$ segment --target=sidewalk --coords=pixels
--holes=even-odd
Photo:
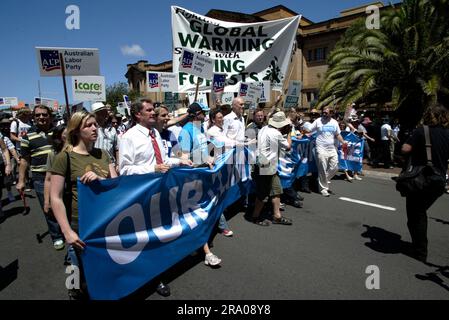
[[[380,178],[382,179],[389,180],[393,177],[394,177],[398,176],[402,169],[398,167],[395,167],[391,169],[387,169],[382,167],[376,168],[373,167],[365,163],[363,165],[363,174],[368,177]]]

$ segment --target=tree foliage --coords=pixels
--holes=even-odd
[[[114,84],[106,86],[106,103],[111,105],[111,106],[115,108],[118,104],[120,102],[124,102],[123,95],[128,95],[129,99],[132,101],[134,101],[140,97],[140,92],[139,92],[135,90],[129,90],[128,88],[128,84],[124,82],[119,82]]]
[[[330,104],[334,100],[342,107],[352,102],[374,103],[381,105],[391,102],[404,126],[414,126],[421,118],[423,112],[430,102],[437,101],[447,103],[449,96],[449,0],[404,0],[401,6],[382,11],[379,30],[365,28],[365,19],[360,19],[350,27],[329,56],[329,68],[321,88],[317,108]]]

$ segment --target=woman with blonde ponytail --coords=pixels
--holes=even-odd
[[[89,183],[96,180],[101,180],[107,178],[113,178],[117,176],[114,166],[107,152],[101,149],[93,148],[97,137],[97,130],[98,126],[94,114],[83,111],[79,111],[72,116],[68,124],[66,138],[66,144],[61,152],[56,156],[52,167],[50,170],[52,174],[50,192],[51,206],[69,247],[68,255],[70,263],[80,268],[79,258],[80,258],[79,252],[85,247],[85,243],[79,238],[78,233],[77,178],[80,178],[81,183]],[[64,188],[71,190],[71,199],[64,202]],[[72,297],[79,296],[80,292],[72,289],[68,291]]]

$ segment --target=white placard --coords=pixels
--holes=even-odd
[[[62,72],[61,70],[60,55],[62,52],[65,69],[65,75],[69,76],[92,75],[100,75],[99,64],[99,53],[98,49],[88,48],[68,48],[46,47],[36,47],[36,52],[40,75],[43,76],[61,76]]]
[[[181,56],[181,61],[177,64],[179,72],[184,72],[190,74],[200,77],[204,79],[211,80],[213,76],[214,61],[212,59],[197,53],[186,49],[183,49]],[[174,67],[173,70],[177,70]]]
[[[16,97],[0,97],[0,105],[3,106],[17,106],[18,104],[18,98]]]
[[[208,106],[207,95],[207,93],[203,92],[198,92],[197,100],[196,102],[198,102],[206,106]],[[195,96],[195,92],[189,92],[185,94],[188,96],[189,101],[189,105],[195,102]]]
[[[271,85],[270,81],[263,81],[259,82],[255,82],[254,84],[262,88],[261,97],[260,95],[259,103],[265,103],[270,102],[271,98]]]
[[[293,108],[297,106],[298,105],[301,94],[302,86],[302,82],[297,80],[293,80],[289,82],[289,86],[286,97],[285,96],[284,108],[288,109],[289,108]]]
[[[102,76],[73,76],[72,79],[72,92],[74,101],[106,101],[105,78]]]
[[[222,104],[227,104],[231,105],[234,98],[234,93],[232,92],[224,92],[221,97],[221,100]]]
[[[160,72],[159,75],[159,80],[162,92],[178,92],[178,73]]]

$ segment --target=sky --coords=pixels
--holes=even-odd
[[[337,17],[342,10],[375,2],[368,0],[286,0],[280,1],[258,0],[228,0],[224,1],[202,0],[178,1],[154,0],[87,0],[28,0],[24,1],[10,0],[1,0],[0,5],[1,24],[0,29],[0,37],[3,48],[0,52],[0,97],[16,97],[26,103],[34,103],[34,97],[39,96],[38,83],[40,82],[41,97],[57,99],[60,104],[65,104],[62,77],[40,77],[35,50],[35,46],[50,47],[99,48],[100,74],[105,76],[106,85],[126,81],[125,74],[127,70],[127,65],[143,59],[154,65],[172,59],[171,6],[176,5],[204,16],[211,8],[252,14],[281,4],[314,22],[319,22]],[[66,8],[70,5],[78,6],[80,13],[80,30],[67,30],[66,19],[71,15],[66,13]],[[67,77],[69,103],[72,103],[71,90],[71,78]],[[390,2],[382,1],[385,5]]]

